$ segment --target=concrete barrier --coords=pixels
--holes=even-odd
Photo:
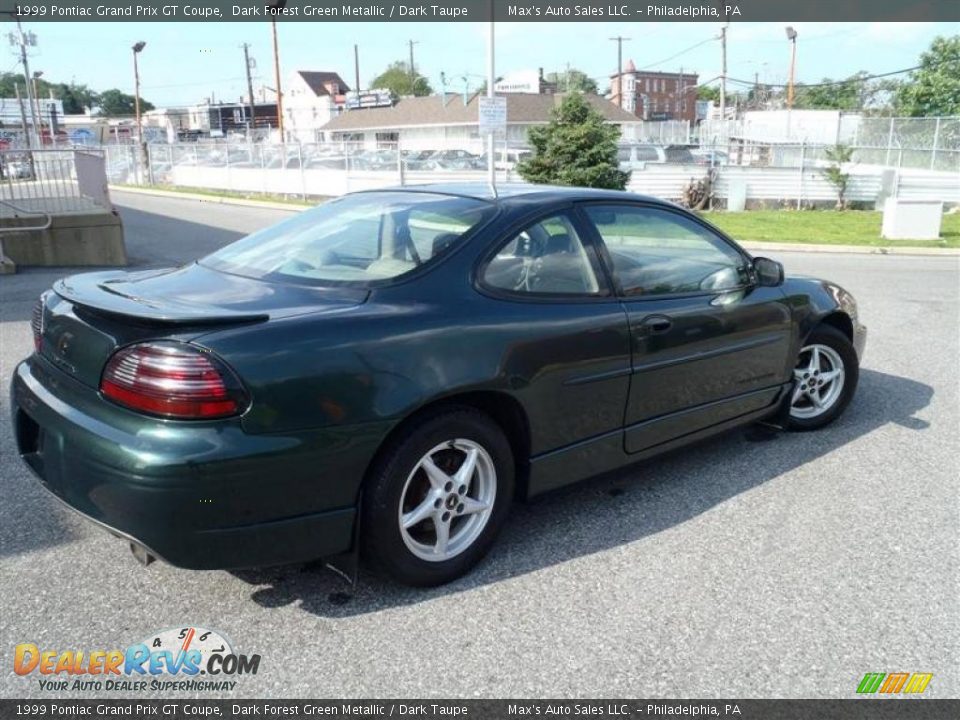
[[[2,237],[6,256],[18,266],[125,266],[127,262],[122,223],[118,214],[105,211],[59,214],[53,216],[50,228],[41,231],[5,232]],[[36,217],[4,217],[2,221],[4,228],[36,226]]]

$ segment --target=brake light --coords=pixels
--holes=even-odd
[[[44,302],[44,298],[42,295],[33,308],[31,319],[31,327],[34,341],[35,351],[39,353],[42,346],[43,320]]]
[[[211,353],[191,345],[172,343],[142,343],[119,349],[109,360],[102,374],[100,389],[104,396],[123,406],[150,414],[179,419],[206,419],[219,418],[237,414],[246,408],[248,399],[237,377],[226,365]]]

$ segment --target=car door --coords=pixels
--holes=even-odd
[[[640,452],[685,435],[690,434],[773,405],[792,376],[792,317],[780,287],[759,287],[754,281],[750,257],[706,224],[685,212],[660,205],[590,203],[580,208],[596,235],[629,321],[632,353],[631,378],[625,413],[625,448],[628,453]]]
[[[478,287],[495,302],[488,311],[506,336],[499,374],[508,380],[512,392],[526,410],[530,432],[531,469],[529,487],[531,495],[619,466],[625,460],[622,437],[623,411],[629,383],[631,352],[626,314],[613,291],[583,224],[570,210],[552,211],[515,227],[478,267]]]

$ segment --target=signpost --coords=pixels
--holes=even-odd
[[[481,135],[487,133],[488,180],[492,194],[496,195],[496,180],[494,150],[494,140],[495,126],[498,125],[505,130],[506,124],[506,98],[498,98],[494,96],[495,73],[495,54],[494,45],[495,27],[491,2],[491,18],[488,24],[487,63],[487,88],[486,97],[480,98],[479,107],[479,128]],[[502,108],[497,109],[498,101],[502,101]]]
[[[481,135],[504,133],[506,132],[507,111],[507,98],[501,96],[487,97],[479,97],[479,131]]]

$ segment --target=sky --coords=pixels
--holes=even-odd
[[[248,42],[257,65],[253,87],[274,86],[270,23],[46,23],[24,24],[39,40],[30,57],[31,71],[41,70],[50,82],[79,82],[99,91],[115,87],[133,94],[131,45],[139,40],[147,43],[140,57],[141,96],[160,107],[194,104],[212,96],[217,100],[234,101],[246,93],[241,43]],[[631,38],[623,44],[624,61],[633,59],[637,67],[674,72],[699,72],[701,84],[721,75],[719,23],[497,23],[496,28],[496,74],[541,67],[547,72],[577,68],[597,78],[602,92],[616,67],[616,44],[607,39],[619,35]],[[441,71],[446,74],[448,92],[463,92],[465,75],[473,90],[483,82],[486,65],[486,23],[339,23],[279,22],[282,79],[295,70],[337,71],[351,88],[354,83],[353,44],[359,44],[361,80],[364,87],[391,62],[408,58],[407,40],[415,40],[415,64],[439,92]],[[728,35],[728,77],[772,83],[785,83],[789,64],[789,46],[783,27],[792,24],[798,32],[796,81],[809,82],[846,77],[861,70],[879,74],[913,66],[935,36],[960,33],[960,23],[731,23]],[[14,48],[2,43],[10,52],[0,56],[0,71],[18,71]],[[0,33],[8,33],[14,25],[0,22]]]

